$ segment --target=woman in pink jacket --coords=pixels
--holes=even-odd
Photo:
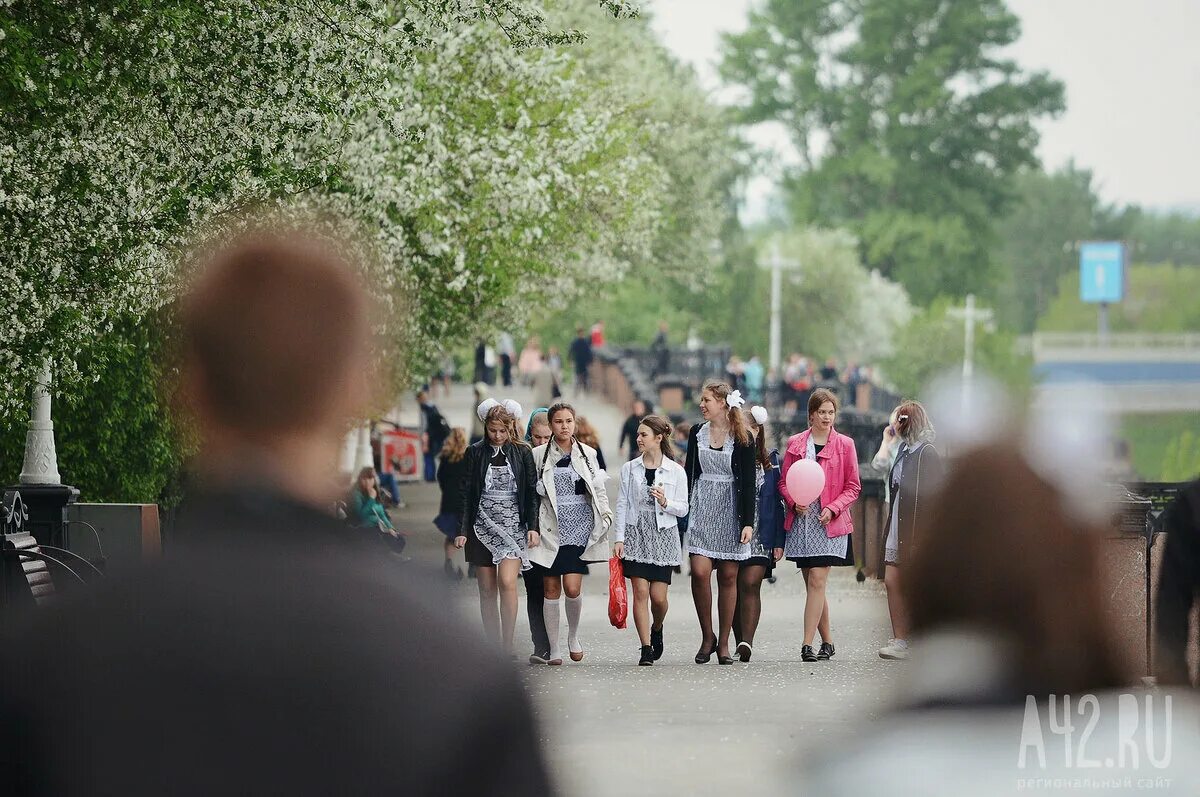
[[[831,566],[852,566],[854,562],[850,536],[853,529],[850,507],[861,490],[856,449],[852,439],[837,432],[833,427],[839,404],[836,395],[827,389],[819,388],[812,393],[808,403],[809,429],[790,438],[783,462],[780,492],[788,510],[785,522],[785,556],[802,570],[806,586],[802,661],[809,662],[831,659],[835,652],[830,630],[829,606],[826,597],[826,583]],[[787,489],[786,476],[793,463],[801,459],[814,459],[825,473],[825,485],[818,500],[807,506],[797,506]],[[818,629],[823,639],[819,651],[814,654],[812,645]]]

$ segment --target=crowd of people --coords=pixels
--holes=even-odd
[[[632,588],[633,617],[640,644],[640,664],[651,665],[663,654],[668,585],[686,563],[700,632],[696,663],[751,661],[761,610],[761,585],[784,558],[802,570],[806,588],[802,656],[805,661],[829,661],[836,653],[825,590],[830,568],[854,565],[851,509],[861,489],[854,441],[835,429],[839,398],[830,390],[816,389],[807,403],[809,428],[789,440],[784,453],[770,449],[766,408],[747,405],[740,392],[724,381],[709,381],[700,394],[701,423],[677,426],[637,401],[620,437],[621,466],[615,495],[608,495],[607,467],[592,429],[570,403],[560,400],[525,415],[518,402],[482,399],[477,408],[478,427],[466,452],[457,444],[440,456],[441,512],[434,523],[446,536],[446,573],[459,578],[451,553],[463,548],[469,571],[476,575],[485,630],[512,656],[517,603],[516,576],[524,578],[532,645],[531,663],[561,664],[559,620],[566,613],[566,653],[577,662],[584,656],[580,632],[582,579],[592,564],[619,558]],[[906,658],[907,632],[899,591],[900,554],[915,534],[917,494],[933,490],[938,477],[932,426],[919,402],[906,402],[893,412],[875,461],[891,473],[888,566],[894,637],[879,652],[886,659]],[[791,495],[783,474],[802,458],[816,462],[826,477],[822,492],[804,504]],[[455,429],[452,438],[466,440],[466,430]]]

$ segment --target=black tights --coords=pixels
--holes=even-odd
[[[741,567],[738,577],[737,602],[734,618],[733,629],[734,637],[737,642],[745,641],[752,645],[761,615],[761,585],[767,573],[767,567],[763,565],[751,565]]]

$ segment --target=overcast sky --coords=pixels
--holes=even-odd
[[[1009,0],[1009,6],[1022,20],[1022,37],[1011,49],[1014,58],[1027,68],[1048,70],[1066,85],[1067,110],[1057,119],[1042,123],[1039,155],[1050,170],[1074,158],[1077,164],[1094,170],[1105,200],[1164,209],[1181,206],[1200,213],[1200,48],[1200,0]],[[715,89],[720,85],[715,72],[719,33],[744,29],[748,10],[762,0],[643,0],[666,44],[683,59],[695,65],[705,84]],[[759,145],[776,150],[780,161],[788,160],[786,135],[767,126],[752,136]],[[769,174],[750,185],[749,215],[760,215],[772,184]]]

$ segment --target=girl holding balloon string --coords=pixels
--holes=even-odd
[[[690,501],[687,548],[690,555],[692,593],[702,633],[701,647],[695,657],[696,664],[706,664],[716,652],[719,664],[730,665],[734,660],[729,654],[729,637],[736,610],[739,563],[750,557],[757,497],[756,483],[755,446],[740,408],[745,400],[725,382],[709,381],[703,387],[699,404],[704,421],[691,429],[685,463]],[[711,576],[717,570],[719,634],[713,632]]]
[[[853,529],[850,508],[861,490],[856,449],[852,438],[837,432],[834,427],[838,406],[837,396],[827,389],[818,388],[811,394],[808,404],[809,428],[789,439],[783,463],[780,492],[788,511],[785,520],[785,556],[802,570],[806,588],[802,661],[830,660],[835,653],[831,632],[826,587],[830,567],[854,565],[850,536]],[[823,640],[818,653],[813,652],[812,643],[818,630]]]

